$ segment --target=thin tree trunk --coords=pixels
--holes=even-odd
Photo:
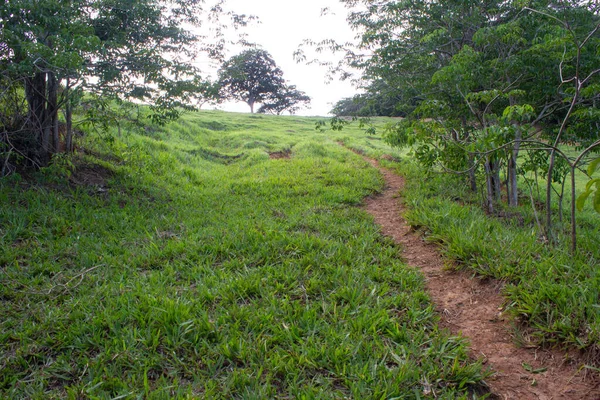
[[[569,119],[578,101],[581,89],[581,84],[578,73],[575,74],[575,92],[568,111],[566,115],[563,119],[562,123],[556,138],[555,137],[554,145],[551,151],[550,162],[547,177],[547,182],[546,189],[547,187],[546,200],[546,226],[548,239],[551,241],[554,239],[552,233],[551,202],[552,180],[556,156],[556,150],[562,138],[562,135],[566,128]]]
[[[31,149],[32,156],[40,166],[46,166],[48,163],[48,155],[50,130],[47,129],[48,123],[46,116],[46,73],[38,72],[32,78],[28,78],[25,82],[25,93],[29,108],[28,113],[28,122],[29,128],[34,136],[35,148]]]
[[[491,163],[491,168],[493,187],[494,200],[499,201],[501,200],[501,184],[499,166],[499,161],[495,161]]]
[[[571,251],[573,254],[576,252],[577,244],[577,236],[576,213],[576,183],[575,179],[576,163],[571,168]]]
[[[510,205],[511,193],[510,183],[510,179],[511,165],[512,155],[510,155],[508,163],[507,161],[506,172],[506,178],[504,182],[506,187],[507,199],[508,204]]]
[[[509,173],[507,189],[508,193],[508,200],[509,206],[515,207],[518,206],[518,190],[517,185],[518,183],[517,179],[518,177],[517,173],[518,167],[517,162],[521,144],[522,134],[520,127],[514,124],[515,132],[515,141],[509,162],[508,175]]]
[[[475,165],[475,155],[469,151],[468,158],[468,164],[469,172],[468,177],[469,181],[470,189],[475,194],[477,191],[476,170]],[[470,138],[470,132],[468,128],[466,117],[462,117],[461,120],[463,136],[464,143],[468,143]]]
[[[563,219],[563,203],[564,197],[565,187],[567,180],[566,176],[562,182],[561,186],[561,190],[558,201],[559,221],[562,225]]]
[[[526,179],[525,178],[525,182],[529,188],[529,192],[532,209],[536,223],[538,227],[539,234],[543,234],[543,228],[539,219],[538,214],[536,207],[533,193],[533,189],[531,183]]]
[[[474,155],[470,153],[469,156],[468,166],[469,168],[469,179],[470,189],[473,193],[477,192],[477,186],[476,175],[475,166]]]
[[[491,166],[490,168],[491,163],[487,157],[485,164],[486,180],[486,187],[487,191],[486,198],[486,205],[489,213],[492,214],[494,213],[494,197],[493,192],[492,175]]]
[[[44,122],[43,128],[42,141],[42,154],[41,158],[42,162],[42,166],[48,165],[50,161],[51,149],[51,129],[50,118],[47,118]]]
[[[68,98],[67,100],[65,110],[66,129],[65,144],[65,151],[69,153],[73,151],[73,143],[72,138],[73,140],[72,119],[72,106]]]
[[[52,119],[51,115],[52,110],[50,108],[48,93],[51,85],[49,81],[50,80],[49,73],[45,73],[43,74],[45,81],[45,91],[42,93],[45,109],[44,115],[42,121],[42,130],[43,132],[42,137],[43,165],[48,165],[50,161],[51,151],[51,144],[52,124],[51,126]]]
[[[70,96],[70,79],[68,76],[66,80],[66,85],[64,90],[65,112],[65,146],[65,152],[69,153],[73,151],[73,140],[72,117],[72,102]]]
[[[546,188],[546,205],[545,203],[546,211],[546,224],[545,222],[547,239],[551,242],[553,242],[552,221],[551,198],[552,190],[554,165],[555,163],[556,153],[555,149],[552,149],[550,155],[549,166],[547,175]]]
[[[60,147],[59,129],[58,112],[58,81],[54,73],[50,72],[48,74],[48,98],[47,111],[51,132],[52,142],[51,153],[55,153],[59,151]]]

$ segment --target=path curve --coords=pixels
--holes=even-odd
[[[366,198],[365,207],[382,229],[383,234],[391,237],[402,246],[404,258],[410,266],[421,269],[426,278],[427,289],[441,317],[441,325],[455,334],[461,333],[471,343],[471,357],[482,360],[496,373],[486,381],[497,399],[582,400],[600,400],[600,381],[597,376],[578,369],[581,364],[562,352],[537,349],[519,348],[515,346],[509,321],[502,314],[503,297],[500,293],[501,285],[490,279],[475,278],[465,271],[449,271],[443,268],[444,261],[434,245],[425,243],[418,233],[413,232],[402,216],[406,209],[397,196],[404,185],[404,179],[391,171],[380,166],[377,161],[365,157],[366,161],[380,170],[385,179],[386,185],[382,194]]]

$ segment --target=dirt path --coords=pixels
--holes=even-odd
[[[569,358],[565,353],[535,349],[518,348],[514,344],[510,324],[502,315],[503,298],[498,283],[478,279],[465,272],[447,271],[443,269],[444,262],[434,245],[426,244],[419,235],[413,232],[402,216],[405,210],[397,196],[404,183],[403,178],[379,166],[376,161],[365,158],[385,176],[386,186],[383,194],[366,199],[366,209],[381,227],[384,234],[391,237],[404,248],[404,257],[409,265],[420,268],[426,277],[428,290],[442,318],[442,324],[455,334],[461,332],[471,343],[472,358],[482,358],[496,373],[486,381],[497,399],[600,399],[600,382],[597,378],[578,370],[579,363]]]

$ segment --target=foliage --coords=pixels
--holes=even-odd
[[[386,84],[383,80],[372,82],[366,89],[366,93],[358,94],[350,98],[346,98],[339,101],[335,104],[331,112],[334,116],[357,116],[361,117],[376,116],[405,117],[410,109],[412,112],[414,105],[407,108],[402,98],[404,94],[402,90],[395,89]]]
[[[0,102],[12,108],[6,117],[13,118],[12,124],[3,126],[2,145],[11,147],[36,165],[47,165],[52,154],[61,150],[59,111],[64,110],[68,135],[72,134],[72,112],[84,93],[99,102],[131,100],[153,104],[153,120],[163,122],[178,117],[181,107],[188,108],[196,97],[203,98],[211,93],[210,86],[189,61],[199,52],[219,58],[223,43],[220,37],[210,40],[193,33],[191,29],[204,25],[210,20],[216,22],[222,12],[219,2],[211,5],[196,1],[116,0],[97,1],[79,0],[65,2],[46,0],[35,2],[17,0],[3,3],[0,7],[0,72]],[[22,140],[27,136],[28,147],[16,149],[11,143]],[[16,90],[22,93],[25,103],[8,95]],[[245,24],[244,18],[231,14],[233,24]]]
[[[288,86],[283,77],[283,72],[276,64],[272,57],[267,51],[259,49],[251,49],[238,54],[225,62],[219,72],[219,84],[221,88],[221,96],[225,98],[239,100],[248,104],[252,113],[254,113],[254,107],[257,102],[263,104],[258,112],[280,114],[285,111],[292,113],[299,108],[300,104],[309,102],[310,98],[302,92],[297,90],[295,86]]]
[[[355,95],[355,96],[339,100],[334,106],[330,112],[332,114],[339,117],[342,116],[357,116],[370,115],[370,111],[368,107],[368,100],[362,95]]]
[[[586,186],[586,190],[578,197],[577,202],[577,207],[579,211],[582,211],[586,202],[588,198],[592,198],[592,205],[596,212],[600,213],[600,178],[593,178],[589,180]],[[600,156],[592,161],[589,165],[587,172],[588,176],[592,177],[593,174],[599,169],[600,161]]]
[[[334,44],[328,46],[335,51],[345,51],[344,61],[348,66],[360,68],[364,79],[371,83],[370,99],[388,99],[387,93],[393,93],[397,102],[396,109],[407,110],[407,119],[386,128],[384,136],[388,143],[399,146],[415,146],[415,156],[429,167],[464,176],[464,183],[473,191],[482,190],[486,210],[493,214],[499,209],[504,198],[510,207],[517,207],[528,177],[519,163],[524,153],[545,151],[547,158],[527,158],[541,162],[532,170],[543,171],[546,177],[545,224],[539,235],[552,243],[555,237],[551,197],[557,194],[560,218],[567,179],[571,175],[569,195],[574,198],[574,172],[585,165],[598,145],[598,115],[600,71],[596,62],[600,47],[600,19],[598,6],[594,2],[554,1],[509,2],[501,1],[377,1],[344,1],[348,8],[350,24],[361,33],[358,50]],[[574,208],[571,215],[572,247],[576,246],[576,218]],[[572,158],[564,150],[574,144],[581,152]]]
[[[297,110],[310,103],[311,99],[305,93],[300,91],[293,85],[287,86],[287,85],[280,88],[276,92],[271,94],[268,99],[264,101],[258,111],[260,113],[266,113],[280,115],[287,110],[290,114],[294,114]]]

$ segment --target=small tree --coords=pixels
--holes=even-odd
[[[264,50],[256,49],[251,49],[233,57],[224,63],[219,73],[219,81],[221,88],[221,94],[223,98],[242,101],[248,104],[252,114],[256,103],[262,103],[261,112],[274,112],[278,114],[286,110],[294,111],[297,104],[310,101],[304,93],[296,90],[295,86],[288,86],[283,78],[283,72],[277,65],[269,53]]]
[[[308,105],[311,100],[305,93],[296,89],[296,86],[292,85],[282,87],[267,100],[263,104],[258,111],[260,113],[270,113],[279,115],[286,111],[293,114],[304,105]]]

